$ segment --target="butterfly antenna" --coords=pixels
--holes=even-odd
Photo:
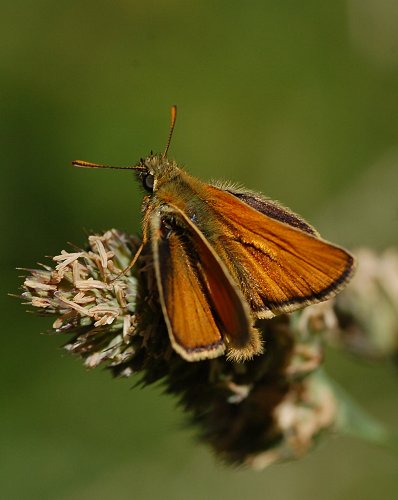
[[[166,157],[171,141],[175,125],[177,113],[177,106],[173,105],[171,109],[171,123],[170,130],[165,150],[163,154],[162,155],[162,160]]]
[[[72,165],[82,168],[98,168],[115,169],[136,170],[145,170],[145,167],[139,165],[135,166],[114,166],[98,164],[90,162],[80,160],[76,160],[72,162]]]

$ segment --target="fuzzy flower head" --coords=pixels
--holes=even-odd
[[[68,351],[79,354],[84,358],[86,367],[94,367],[103,362],[120,363],[134,355],[137,339],[134,335],[136,328],[137,279],[130,273],[123,274],[123,270],[128,266],[132,253],[137,246],[137,240],[129,237],[124,233],[111,229],[101,236],[95,235],[88,236],[88,249],[78,249],[72,252],[63,251],[53,258],[54,268],[44,264],[40,270],[31,270],[31,274],[25,280],[23,298],[43,314],[57,317],[53,323],[53,330],[55,334],[65,333],[72,334],[72,339],[64,346]]]

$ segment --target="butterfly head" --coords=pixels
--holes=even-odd
[[[175,162],[170,160],[163,155],[151,153],[148,157],[141,159],[139,164],[135,167],[133,167],[137,172],[137,176],[139,181],[147,192],[152,193],[156,191],[162,184],[169,181],[177,175],[179,170]]]

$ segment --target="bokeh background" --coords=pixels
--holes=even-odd
[[[134,232],[139,231],[141,193],[130,172],[72,169],[70,160],[81,159],[114,164],[132,164],[151,150],[162,151],[168,134],[170,104],[178,103],[179,115],[170,155],[202,179],[220,178],[236,180],[281,201],[313,222],[325,237],[351,248],[365,244],[379,249],[398,244],[398,3],[385,0],[283,1],[168,1],[2,0],[0,55],[1,67],[0,111],[1,171],[1,330],[0,489],[3,498],[16,499],[220,499],[350,499],[398,498],[398,460],[386,451],[347,437],[330,438],[302,461],[273,467],[261,473],[232,470],[218,464],[207,449],[196,443],[174,401],[161,394],[161,388],[133,389],[134,380],[113,380],[105,370],[87,372],[79,361],[62,352],[63,339],[39,335],[48,328],[50,321],[26,314],[18,301],[5,295],[16,291],[19,283],[15,266],[30,267],[65,248],[67,240],[82,245],[86,229],[100,230],[115,227]],[[372,365],[329,350],[326,363],[329,373],[376,418],[397,430],[398,399],[396,370],[391,364]]]

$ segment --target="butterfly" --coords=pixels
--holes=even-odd
[[[151,154],[136,165],[124,167],[115,167],[78,160],[73,162],[75,166],[93,168],[122,168],[136,171],[138,179],[147,193],[143,201],[142,242],[129,267],[134,266],[144,246],[150,245],[161,307],[172,347],[187,361],[215,358],[225,353],[229,359],[239,362],[249,359],[263,351],[261,335],[254,325],[257,318],[268,319],[283,313],[288,313],[333,297],[347,284],[355,269],[355,258],[344,249],[322,239],[316,230],[299,216],[280,204],[252,191],[226,183],[206,183],[192,176],[167,157],[169,147],[176,120],[176,106],[171,109],[171,129],[164,154]]]

